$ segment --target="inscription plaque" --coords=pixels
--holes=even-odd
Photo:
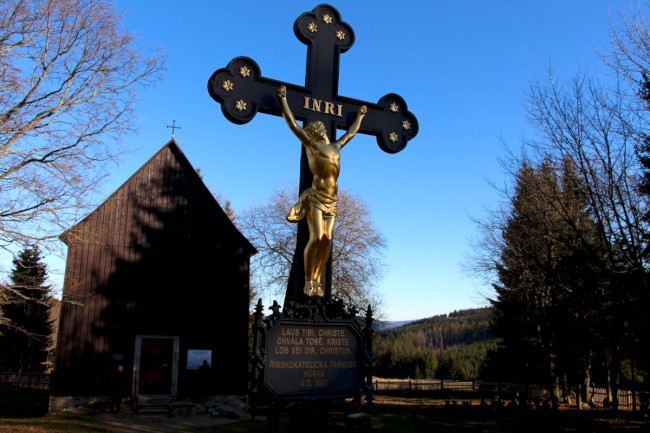
[[[363,341],[357,329],[351,324],[329,324],[280,323],[268,331],[267,338],[267,359],[265,371],[265,385],[278,397],[306,396],[329,397],[346,397],[353,396],[363,383],[362,367]]]

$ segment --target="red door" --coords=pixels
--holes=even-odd
[[[173,345],[173,339],[157,338],[142,338],[141,343],[140,373],[139,376],[139,394],[170,394],[172,381]]]

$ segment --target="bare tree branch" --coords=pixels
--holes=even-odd
[[[149,56],[136,46],[136,39],[120,26],[121,15],[115,11],[111,0],[10,0],[0,3],[0,248],[13,251],[21,245],[38,243],[45,247],[92,205],[92,194],[105,176],[104,165],[115,159],[121,151],[115,140],[123,134],[134,131],[133,114],[137,91],[159,79],[164,68],[164,58],[158,51]]]
[[[363,307],[371,304],[374,312],[380,311],[383,298],[373,289],[383,274],[385,268],[383,251],[386,247],[386,242],[383,236],[374,225],[367,205],[358,198],[343,190],[339,190],[337,214],[332,247],[332,286],[333,294],[351,304]],[[260,292],[269,296],[283,296],[287,287],[296,241],[296,225],[286,220],[286,216],[295,199],[285,188],[277,191],[268,203],[245,210],[237,219],[237,223],[259,252],[252,260],[251,266],[253,283]]]

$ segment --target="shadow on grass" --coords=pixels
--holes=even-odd
[[[517,433],[521,432],[532,433],[568,432],[587,433],[609,432],[614,433],[650,432],[650,421],[641,417],[638,413],[589,410],[584,411],[570,410],[563,410],[554,413],[550,412],[537,413],[512,411],[505,410],[499,413],[480,410],[477,406],[469,407],[446,408],[429,405],[397,405],[379,403],[373,409],[373,432],[391,433],[416,432],[457,433]]]
[[[380,396],[369,412],[371,417],[372,433],[511,433],[633,433],[650,432],[650,420],[641,417],[639,413],[596,410],[562,410],[558,412],[544,412],[538,413],[504,410],[498,413],[486,410],[481,410],[478,406],[445,408],[440,402],[416,399],[403,399]],[[196,430],[192,432],[246,433],[268,432],[267,423],[244,421],[239,423],[214,429]],[[344,416],[343,412],[331,411],[329,423],[329,433],[348,433],[344,423]],[[285,425],[281,432],[288,431]],[[305,431],[310,431],[309,426],[305,426]]]
[[[22,388],[5,384],[0,384],[0,417],[10,418],[11,417],[36,417],[45,415],[48,411],[49,401],[49,391],[36,389]]]
[[[497,413],[479,409],[478,406],[445,408],[437,402],[424,399],[392,398],[380,396],[370,412],[373,433],[430,433],[555,433],[631,433],[650,432],[650,420],[642,418],[638,413],[595,410],[562,410],[556,413],[550,412],[536,413],[504,410]],[[0,418],[0,433],[117,433],[125,430],[105,422],[106,413],[97,411],[84,411],[55,414],[37,418]],[[244,420],[224,425],[190,427],[192,416],[179,420],[161,418],[156,421],[158,429],[134,414],[122,420],[131,427],[128,431],[143,432],[224,433],[261,433],[269,431],[267,423],[261,420],[256,421]],[[332,409],[329,419],[329,433],[346,433],[343,413]],[[182,428],[178,425],[179,421],[188,422]],[[311,429],[306,425],[306,433]]]

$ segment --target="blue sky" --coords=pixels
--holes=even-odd
[[[472,218],[483,216],[486,207],[493,207],[499,198],[488,182],[502,183],[505,178],[497,159],[503,152],[502,138],[512,147],[533,134],[524,119],[525,91],[530,79],[544,80],[549,65],[562,77],[582,68],[598,74],[607,72],[595,49],[608,51],[610,13],[637,7],[635,2],[590,0],[451,1],[377,0],[331,3],[355,32],[356,42],[341,58],[339,95],[375,102],[387,93],[399,93],[419,120],[419,134],[401,153],[390,155],[381,151],[372,136],[357,136],[343,151],[339,186],[365,199],[388,243],[386,275],[378,288],[385,296],[387,320],[416,319],[484,305],[489,287],[464,275],[460,266],[478,232]],[[214,70],[225,66],[234,56],[249,56],[259,64],[263,76],[300,85],[304,85],[306,47],[293,35],[293,23],[300,14],[312,10],[318,3],[292,0],[231,2],[211,1],[175,2],[170,1],[120,0],[117,5],[126,12],[124,25],[137,35],[142,46],[159,46],[168,54],[168,70],[164,82],[143,92],[137,110],[140,133],[123,139],[128,152],[119,165],[112,167],[102,197],[108,196],[170,139],[173,119],[181,128],[174,136],[193,165],[201,170],[208,187],[230,200],[235,211],[267,201],[278,187],[297,184],[300,145],[280,118],[259,114],[247,125],[231,124],[207,93],[207,81]]]

